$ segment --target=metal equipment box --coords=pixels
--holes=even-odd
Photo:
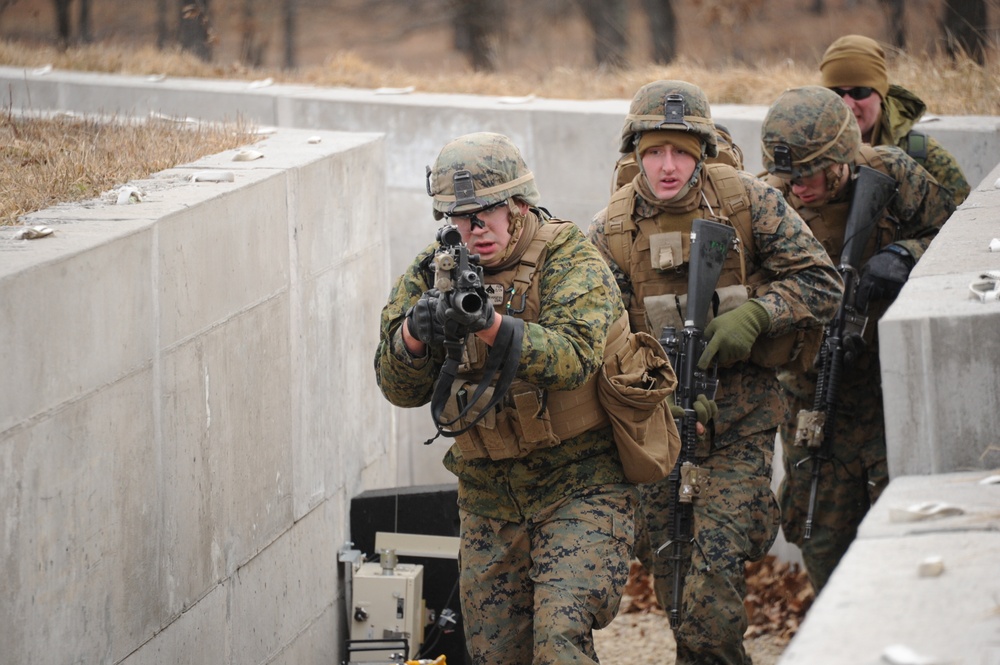
[[[423,565],[398,563],[392,568],[385,568],[377,562],[362,563],[353,576],[353,598],[351,614],[351,641],[366,640],[387,640],[406,639],[408,649],[406,660],[415,656],[423,640],[423,628],[426,622],[423,600]],[[355,652],[351,658],[351,662],[383,662],[387,661],[385,653],[371,652]]]

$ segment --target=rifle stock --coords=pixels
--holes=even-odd
[[[851,335],[863,336],[868,321],[867,312],[860,311],[856,303],[856,290],[860,265],[864,251],[881,214],[896,193],[897,184],[894,179],[872,168],[861,165],[856,172],[854,188],[845,228],[845,237],[839,264],[837,268],[844,282],[844,294],[836,315],[826,327],[819,357],[819,369],[812,410],[799,411],[795,445],[805,446],[814,452],[802,462],[811,461],[811,484],[803,537],[808,541],[812,534],[821,468],[824,462],[832,461],[833,435],[839,399],[840,382],[844,364],[844,339]]]
[[[685,544],[695,544],[693,522],[693,500],[700,492],[707,473],[696,464],[697,416],[694,405],[700,393],[714,399],[718,381],[714,366],[710,371],[700,370],[696,365],[706,344],[704,329],[727,252],[735,237],[735,228],[705,219],[695,219],[692,225],[685,327],[679,334],[675,328],[666,326],[661,333],[660,342],[666,351],[678,378],[678,386],[675,392],[675,402],[683,408],[685,414],[677,421],[681,442],[681,449],[677,462],[667,479],[670,504],[667,541],[656,550],[657,556],[667,547],[671,548],[668,557],[673,569],[672,605],[669,609],[670,624],[675,628],[680,624],[684,578],[686,567]]]

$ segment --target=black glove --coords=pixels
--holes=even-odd
[[[485,289],[479,288],[474,292],[480,301],[480,308],[468,312],[463,307],[456,307],[455,298],[458,297],[462,298],[462,303],[467,307],[470,302],[474,300],[471,292],[457,295],[453,293],[448,294],[450,298],[449,304],[444,313],[446,335],[462,338],[468,334],[478,332],[488,328],[493,324],[495,316],[495,309]]]
[[[411,336],[428,346],[440,346],[445,338],[444,304],[437,289],[430,289],[423,294],[417,302],[406,313],[407,326]]]
[[[867,344],[863,338],[857,333],[847,333],[843,339],[843,363],[845,367],[852,367],[858,359],[867,349]]]
[[[873,255],[863,268],[859,281],[857,293],[857,306],[862,311],[866,311],[871,301],[882,300],[891,301],[897,297],[915,263],[914,257],[904,248],[896,244],[890,244]]]

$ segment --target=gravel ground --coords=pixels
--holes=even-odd
[[[603,665],[659,665],[673,663],[675,656],[675,644],[666,615],[660,609],[647,612],[620,613],[608,627],[594,633],[596,649]],[[746,648],[755,665],[775,665],[784,651],[785,643],[779,638],[769,634],[745,640]]]

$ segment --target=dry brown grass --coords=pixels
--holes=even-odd
[[[49,65],[59,69],[140,75],[161,74],[178,77],[260,79],[268,76],[279,82],[367,88],[412,86],[419,91],[574,99],[628,99],[641,85],[656,79],[681,79],[698,83],[713,103],[768,104],[788,87],[817,83],[815,68],[789,61],[708,67],[682,59],[668,66],[645,65],[622,71],[561,67],[524,69],[494,74],[448,71],[433,75],[377,66],[348,51],[329,57],[322,66],[303,67],[293,72],[207,64],[181,51],[160,51],[151,47],[134,49],[108,44],[72,48],[65,50],[0,41],[0,64],[33,68]],[[0,126],[0,224],[15,224],[18,216],[59,202],[88,199],[113,186],[171,166],[248,142],[245,130],[204,126],[194,131],[178,131],[171,125],[62,120],[18,120],[8,114]],[[900,54],[891,63],[892,79],[924,98],[931,113],[954,115],[1000,115],[1000,59],[994,57],[986,66],[926,56],[910,57]]]
[[[18,117],[7,112],[0,120],[0,225],[14,225],[21,215],[59,203],[91,199],[115,187],[162,170],[228,149],[245,145],[253,140],[252,128],[241,122],[226,124],[202,124],[179,128],[175,123],[162,121],[143,122],[99,119]]]
[[[323,64],[286,71],[275,69],[250,69],[237,65],[208,64],[177,50],[161,51],[148,47],[135,50],[107,44],[61,50],[0,41],[0,64],[28,67],[52,66],[60,69],[141,75],[162,74],[180,77],[258,79],[271,76],[276,82],[367,88],[412,86],[422,92],[481,94],[509,96],[533,95],[558,99],[628,99],[641,85],[656,79],[679,79],[694,82],[704,89],[712,103],[769,105],[785,88],[818,83],[818,76],[813,63],[763,61],[753,65],[736,62],[710,67],[682,58],[667,67],[648,64],[621,71],[566,67],[525,68],[492,74],[447,69],[438,74],[415,73],[401,68],[378,67],[352,52],[340,52],[328,58]],[[890,64],[891,79],[919,95],[926,102],[931,113],[950,115],[1000,115],[1000,58],[994,57],[983,67],[970,60],[953,61],[945,57],[894,55]]]

